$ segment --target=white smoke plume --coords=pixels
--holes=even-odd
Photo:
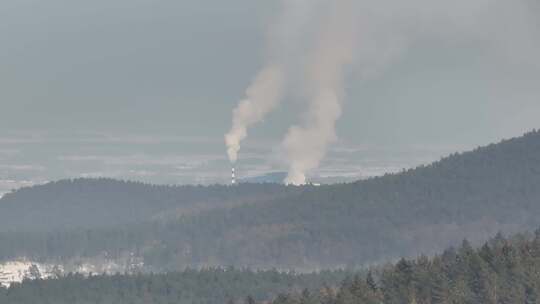
[[[225,136],[225,141],[229,159],[233,164],[237,161],[242,141],[248,136],[248,128],[264,119],[266,115],[276,108],[282,100],[285,88],[286,77],[297,53],[303,35],[304,27],[308,22],[310,9],[317,0],[283,0],[282,14],[270,28],[268,32],[268,53],[269,61],[256,76],[246,92],[246,96],[233,111],[232,128]]]
[[[351,0],[336,1],[330,17],[326,20],[308,64],[305,78],[307,94],[310,101],[308,111],[304,118],[304,125],[291,127],[285,138],[283,145],[287,153],[290,167],[285,183],[299,185],[306,183],[306,172],[318,167],[326,152],[327,146],[336,140],[335,125],[342,113],[342,101],[344,93],[343,77],[345,67],[353,62],[356,39],[356,20]]]
[[[351,71],[360,79],[377,77],[406,51],[422,49],[424,45],[441,44],[448,48],[473,47],[485,52],[485,56],[498,57],[518,65],[540,66],[537,54],[540,49],[538,13],[538,0],[457,0],[453,1],[425,0],[283,0],[283,14],[269,32],[268,63],[257,76],[247,91],[246,97],[234,111],[233,127],[225,137],[231,162],[236,162],[241,141],[246,138],[249,127],[260,121],[286,97],[292,83],[301,83],[301,89],[294,89],[307,103],[307,110],[303,114],[301,123],[290,128],[282,143],[287,159],[289,172],[285,182],[289,184],[306,184],[306,174],[319,167],[330,145],[337,140],[336,123],[341,116],[346,89],[345,76]]]
[[[302,124],[291,127],[282,144],[288,158],[289,171],[285,183],[299,185],[306,184],[306,174],[311,170],[318,168],[330,145],[336,141],[336,123],[342,113],[342,107],[345,94],[345,76],[351,66],[362,79],[377,77],[415,42],[429,40],[442,40],[457,44],[483,43],[491,53],[507,54],[506,60],[514,61],[518,58],[529,65],[533,62],[538,62],[538,56],[525,53],[532,49],[539,51],[538,45],[531,46],[531,41],[539,41],[534,38],[534,33],[538,33],[538,23],[534,23],[530,10],[539,6],[532,0],[505,1],[501,0],[458,0],[454,1],[420,0],[403,1],[395,0],[335,0],[326,2],[325,14],[318,32],[303,81],[307,92],[308,110],[304,115]],[[509,46],[514,47],[509,52]]]
[[[315,37],[315,43],[310,53],[303,80],[309,110],[304,115],[302,124],[293,126],[289,130],[282,144],[287,155],[289,167],[288,177],[283,181],[287,184],[302,185],[306,183],[306,173],[319,167],[320,163],[325,156],[329,146],[337,140],[336,129],[336,123],[342,114],[342,109],[345,96],[345,80],[347,72],[353,68],[358,71],[363,79],[377,76],[405,48],[405,42],[398,30],[394,31],[391,25],[394,15],[378,14],[376,2],[365,5],[371,1],[349,0],[337,0],[326,3],[322,8],[326,13],[321,18],[321,26]]]
[[[225,136],[225,140],[227,147],[227,151],[229,159],[233,163],[237,161],[240,148],[241,141],[247,137],[247,129],[252,125],[262,120],[269,112],[275,108],[282,97],[284,78],[282,68],[278,66],[268,66],[261,71],[247,90],[246,95],[246,99],[242,100],[233,112],[233,125],[230,131]]]

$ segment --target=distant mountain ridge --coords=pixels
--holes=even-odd
[[[509,233],[540,227],[540,137],[540,132],[534,131],[523,136],[463,153],[450,155],[440,161],[403,172],[346,184],[298,187],[289,187],[270,184],[208,187],[198,188],[200,195],[211,197],[217,205],[225,201],[236,203],[223,208],[212,208],[152,222],[139,222],[127,221],[82,232],[64,226],[63,230],[52,234],[30,231],[25,234],[0,233],[0,243],[11,244],[0,249],[0,259],[20,254],[33,254],[37,258],[51,258],[92,255],[104,251],[121,253],[135,252],[144,258],[146,265],[155,269],[182,269],[187,266],[229,265],[271,268],[319,269],[323,267],[343,267],[384,261],[398,257],[434,253],[467,238],[476,243],[483,241],[500,230]],[[152,201],[152,207],[178,201],[178,193],[157,187],[157,199],[163,195],[170,200]],[[0,221],[9,218],[1,205],[21,197],[21,193],[15,193],[0,201]],[[78,197],[77,187],[71,185],[69,193]],[[40,201],[24,200],[26,206],[37,205]],[[40,188],[31,188],[24,191],[37,191],[33,197],[39,197]],[[95,181],[80,180],[74,185],[84,185]],[[144,206],[151,200],[141,199],[140,203]],[[242,199],[256,203],[237,203]],[[24,244],[20,242],[21,237],[27,240]],[[104,208],[95,214],[108,211]],[[53,192],[48,197],[58,197]]]
[[[175,218],[184,214],[191,214],[216,208],[226,208],[294,193],[297,190],[278,185],[241,185],[234,188],[222,185],[208,186],[177,186],[155,185],[102,178],[100,179],[85,179],[63,180],[42,185],[20,189],[5,195],[0,200],[0,231],[21,231],[108,227],[124,224],[155,220],[161,218]]]

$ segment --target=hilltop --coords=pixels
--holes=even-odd
[[[0,242],[11,245],[0,248],[0,256],[4,259],[19,255],[31,255],[37,259],[55,259],[96,255],[105,251],[117,256],[131,252],[143,257],[147,268],[161,270],[180,269],[189,266],[227,265],[308,269],[369,264],[422,253],[431,254],[468,238],[474,243],[479,243],[499,231],[510,233],[539,227],[540,196],[540,132],[534,131],[521,137],[510,139],[465,153],[453,154],[437,162],[402,172],[352,183],[317,187],[288,187],[276,185],[241,185],[237,187],[206,187],[195,188],[202,196],[211,194],[217,204],[228,202],[228,208],[211,208],[174,217],[156,217],[160,212],[141,211],[141,222],[124,221],[117,224],[83,230],[71,229],[68,224],[53,233],[39,232],[21,228],[26,233],[0,233]],[[141,197],[141,205],[161,206],[178,199],[177,192],[167,192],[167,188],[157,187],[153,202]],[[14,193],[1,200],[0,205],[9,202],[20,201],[24,191],[33,191],[35,200],[24,200],[26,206],[42,204],[40,191],[48,186],[42,186]],[[86,203],[101,207],[93,212],[96,216],[110,212],[107,205],[87,199]],[[78,188],[69,186],[73,200],[81,196]],[[96,181],[80,180],[71,185],[87,185]],[[123,195],[139,195],[124,187]],[[40,221],[39,213],[24,221]],[[236,205],[242,197],[247,202]],[[10,217],[0,210],[3,218]],[[264,189],[265,196],[257,195]],[[192,199],[194,207],[198,200]],[[17,241],[23,237],[25,242]]]
[[[235,188],[221,185],[207,186],[178,186],[156,185],[103,178],[99,179],[83,179],[63,180],[33,187],[23,188],[7,194],[0,199],[0,232],[37,231],[82,228],[101,228],[155,220],[159,221],[172,219],[213,209],[228,208],[244,204],[254,203],[272,198],[282,197],[296,193],[299,189],[287,188],[278,184],[240,185]]]

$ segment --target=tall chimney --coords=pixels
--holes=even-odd
[[[233,166],[232,171],[232,175],[231,184],[234,185],[236,184],[236,182],[235,169]]]

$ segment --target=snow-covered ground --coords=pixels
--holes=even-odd
[[[53,265],[49,265],[37,263],[25,260],[20,260],[18,261],[12,261],[0,264],[0,285],[8,286],[12,283],[17,282],[21,282],[25,278],[36,278],[37,274],[39,278],[48,278],[53,276],[54,270],[53,272],[54,266]],[[36,269],[39,271],[36,273]]]
[[[30,279],[35,279],[39,278],[44,279],[60,276],[67,273],[79,273],[84,275],[97,274],[134,273],[140,272],[144,268],[144,264],[142,258],[137,257],[133,254],[129,254],[128,256],[115,260],[108,259],[101,256],[92,258],[76,259],[72,260],[61,265],[38,263],[23,258],[6,262],[0,262],[0,285],[8,287],[13,283],[22,282],[25,278]]]

